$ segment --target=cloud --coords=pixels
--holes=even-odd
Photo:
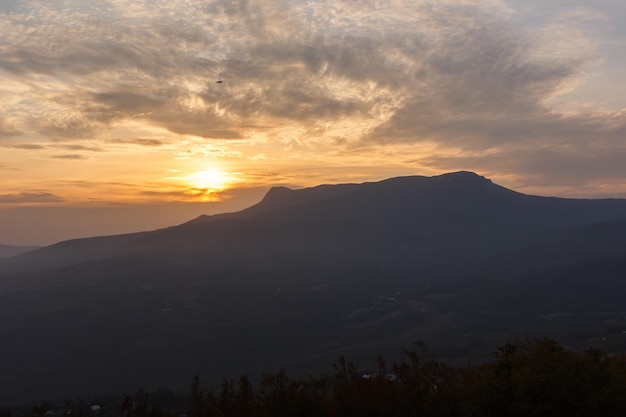
[[[541,9],[551,13],[538,19],[528,7],[509,1],[338,1],[316,0],[285,3],[274,0],[242,1],[132,1],[107,0],[65,3],[23,2],[11,6],[12,13],[0,13],[0,67],[6,77],[7,104],[1,104],[0,138],[31,132],[53,139],[98,139],[105,144],[170,145],[175,149],[181,137],[195,136],[210,140],[241,141],[259,137],[287,148],[297,143],[299,151],[343,155],[365,149],[375,153],[386,147],[429,144],[440,150],[439,154],[419,159],[431,167],[470,163],[487,168],[497,154],[503,166],[531,170],[536,148],[546,150],[544,164],[574,164],[586,155],[596,155],[589,163],[602,176],[602,160],[606,160],[606,175],[612,175],[610,158],[619,148],[626,129],[623,113],[580,109],[575,112],[558,109],[553,102],[585,81],[602,60],[597,51],[602,30],[596,25],[610,23],[610,16],[570,7],[564,0]],[[148,127],[133,139],[106,139],[110,132],[128,121]],[[156,129],[166,129],[173,140],[144,138]],[[80,153],[52,156],[59,159],[85,159]],[[556,162],[565,143],[570,156]],[[101,147],[95,146],[65,150],[96,151]],[[610,152],[589,153],[597,145]],[[257,148],[254,154],[271,154]]]
[[[47,192],[42,192],[37,191],[33,192],[24,192],[17,194],[0,194],[0,204],[10,204],[33,203],[51,203],[62,202],[63,200],[62,198],[51,193]]]
[[[371,94],[376,85],[360,85],[369,81],[385,88],[398,85],[399,80],[388,76],[384,49],[377,37],[368,38],[368,29],[355,20],[344,24],[336,18],[349,3],[333,9],[333,21],[325,23],[319,19],[327,12],[315,6],[293,3],[290,9],[277,10],[273,2],[246,3],[200,2],[195,7],[174,2],[169,6],[138,2],[131,8],[123,8],[115,2],[109,2],[109,8],[86,8],[80,10],[28,5],[23,13],[5,17],[5,26],[11,30],[0,63],[16,79],[67,80],[55,95],[35,96],[50,110],[33,121],[39,132],[53,138],[86,138],[122,119],[133,119],[164,127],[174,133],[221,139],[240,139],[245,136],[240,127],[266,121],[271,125],[278,123],[317,124],[328,129],[327,123],[351,117],[369,117],[373,107],[390,104],[388,94]],[[178,12],[184,24],[178,19],[167,20],[162,13]],[[225,79],[223,84],[215,85],[217,79]]]
[[[101,152],[105,150],[103,149],[98,147],[88,146],[82,145],[73,144],[69,145],[56,145],[55,147],[68,150],[78,151],[82,151]]]
[[[52,139],[87,139],[94,138],[99,125],[84,115],[78,114],[64,113],[62,114],[54,114],[38,118],[31,118],[30,122],[32,126],[36,128],[38,132]]]
[[[150,197],[152,199],[158,201],[183,201],[196,202],[200,201],[209,202],[216,202],[223,201],[224,197],[221,191],[197,188],[186,187],[184,188],[169,190],[145,190],[140,192],[141,195]]]
[[[536,143],[534,147],[522,146],[503,147],[498,149],[470,154],[462,154],[452,155],[436,154],[418,158],[416,162],[437,170],[451,171],[460,169],[477,170],[502,176],[514,176],[519,173],[524,173],[525,180],[521,184],[536,184],[540,183],[575,187],[587,183],[592,183],[604,180],[622,180],[626,175],[626,167],[623,162],[626,157],[626,146],[572,146],[566,143],[558,145]]]
[[[36,144],[31,144],[25,143],[23,144],[11,144],[5,145],[5,147],[17,149],[29,150],[42,149],[46,148],[42,145]]]
[[[83,155],[77,154],[61,154],[57,155],[52,155],[51,158],[55,159],[74,160],[82,160],[87,159],[87,157]]]
[[[1,142],[3,138],[7,138],[21,135],[22,132],[16,128],[13,124],[9,123],[6,119],[0,116],[0,140]]]
[[[152,190],[146,189],[139,191],[140,195],[149,197],[151,201],[175,201],[214,203],[222,203],[230,201],[234,203],[242,201],[247,201],[247,205],[239,203],[239,209],[244,208],[260,201],[268,190],[267,186],[242,185],[234,187],[217,190],[185,186],[181,186],[165,190],[156,189]]]
[[[160,139],[146,138],[133,138],[131,139],[111,139],[107,140],[107,143],[122,144],[131,144],[143,146],[152,147],[162,146],[168,143]]]
[[[426,36],[430,44],[425,50],[421,45],[409,49],[408,53],[417,69],[406,81],[410,90],[390,118],[367,135],[366,140],[382,143],[428,141],[483,148],[504,142],[538,138],[529,127],[536,123],[544,126],[569,121],[546,106],[544,102],[579,80],[594,60],[587,40],[574,30],[558,27],[532,30],[514,25],[509,21],[474,8],[434,8],[428,23],[438,29],[438,37]],[[571,46],[567,49],[559,48],[566,40]]]

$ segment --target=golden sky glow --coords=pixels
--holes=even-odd
[[[192,185],[198,188],[218,191],[223,189],[227,187],[229,182],[228,174],[224,171],[220,170],[212,169],[210,170],[200,171],[193,174],[190,180]]]
[[[324,183],[361,182],[401,175],[429,175],[468,169],[522,192],[567,196],[626,196],[626,83],[626,4],[622,1],[510,0],[378,1],[318,0],[182,1],[0,0],[0,243],[25,244],[49,243],[66,238],[167,226],[201,214],[242,209],[258,200],[271,185],[301,187]]]

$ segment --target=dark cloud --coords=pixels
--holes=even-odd
[[[121,144],[131,144],[150,147],[155,147],[165,145],[167,142],[158,139],[144,138],[134,138],[130,139],[113,139],[107,140],[108,143]]]
[[[432,155],[417,159],[416,162],[437,170],[450,171],[465,169],[502,176],[523,174],[526,179],[521,183],[536,184],[549,184],[575,187],[577,185],[602,181],[622,180],[626,175],[626,146],[587,146],[581,147],[571,146],[566,143],[559,145],[543,144],[539,142],[532,146],[506,147],[498,150],[472,155],[461,154],[454,156]]]
[[[87,103],[91,103],[86,110],[87,117],[94,121],[109,124],[114,120],[127,118],[146,121],[154,125],[162,126],[174,133],[195,135],[200,137],[224,139],[240,139],[241,135],[233,124],[226,118],[218,115],[214,107],[203,101],[201,97],[193,96],[176,86],[171,86],[168,88],[148,90],[149,94],[132,93],[125,91],[110,91],[94,94],[81,100]],[[185,102],[189,100],[195,100],[200,104],[192,109],[186,108]]]
[[[73,160],[82,160],[87,159],[87,157],[83,155],[77,154],[62,154],[58,155],[54,155],[50,157],[56,159]]]
[[[165,127],[170,131],[175,133],[193,135],[213,139],[239,139],[243,137],[237,128],[218,116],[212,111],[208,109],[204,111],[191,112],[168,110],[155,114],[150,115],[149,119],[155,124]]]
[[[42,134],[54,139],[89,139],[95,136],[99,126],[98,124],[81,114],[72,114],[70,115],[63,115],[38,118],[39,119],[31,118],[32,125]]]
[[[224,191],[189,187],[180,187],[182,188],[169,190],[146,190],[138,191],[138,194],[149,198],[154,201],[187,201],[192,202],[203,201],[209,203],[221,202],[225,200],[229,199],[229,195]]]
[[[157,97],[152,97],[139,93],[124,91],[110,91],[108,92],[95,93],[91,98],[94,103],[98,103],[102,105],[104,109],[110,109],[116,112],[119,112],[125,115],[142,114],[151,112],[162,108],[169,98],[167,93],[157,94]]]
[[[11,144],[7,145],[4,145],[9,148],[20,149],[29,150],[42,149],[46,148],[44,146],[37,144]]]
[[[370,133],[365,139],[382,143],[431,141],[443,144],[448,143],[459,146],[484,148],[506,142],[538,139],[546,127],[558,138],[561,130],[575,130],[581,127],[575,120],[551,111],[544,102],[567,84],[581,76],[594,59],[583,48],[575,53],[561,54],[545,50],[551,36],[558,36],[558,33],[540,35],[472,8],[461,8],[452,13],[448,10],[441,10],[431,15],[431,21],[440,29],[440,39],[423,53],[421,45],[413,56],[419,70],[413,77],[412,92],[387,121]]]
[[[0,204],[9,204],[32,203],[49,203],[62,202],[63,200],[62,198],[51,193],[47,192],[42,192],[37,191],[33,192],[24,192],[17,194],[0,194]]]
[[[56,145],[55,147],[68,150],[77,151],[83,151],[100,152],[104,151],[104,149],[97,147],[81,145],[71,144],[73,145]]]
[[[190,187],[181,187],[169,190],[137,190],[138,194],[150,197],[159,201],[165,201],[169,200],[182,201],[197,202],[204,199],[205,203],[225,202],[231,200],[236,203],[243,198],[250,205],[260,201],[268,190],[268,186],[240,186],[236,187],[221,190],[212,190],[204,188]],[[239,207],[243,208],[247,205],[243,204]]]

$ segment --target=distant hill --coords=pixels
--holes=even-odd
[[[16,255],[35,250],[41,247],[35,246],[18,246],[4,245],[0,244],[0,258],[4,258],[11,257]]]
[[[340,354],[371,359],[379,351],[392,354],[422,338],[446,360],[464,362],[488,358],[493,348],[514,335],[548,336],[577,349],[596,343],[610,350],[626,349],[626,301],[622,300],[626,284],[626,199],[588,200],[531,196],[511,191],[469,171],[432,177],[410,176],[363,184],[324,185],[305,189],[272,188],[261,202],[240,212],[201,217],[166,229],[125,235],[70,240],[0,261],[0,327],[3,331],[0,403],[94,395],[160,387],[185,388],[194,372],[218,384],[222,377],[270,370],[283,366],[306,373],[325,368]]]

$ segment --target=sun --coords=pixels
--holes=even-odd
[[[195,187],[199,189],[214,190],[221,190],[225,188],[230,180],[229,175],[224,171],[217,169],[210,169],[212,170],[199,171],[192,175],[191,180],[191,184]]]

